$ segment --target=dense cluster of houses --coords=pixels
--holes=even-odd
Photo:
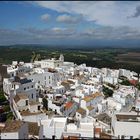
[[[9,77],[3,79],[3,90],[15,117],[10,123],[0,124],[0,135],[1,139],[13,138],[17,139],[40,138],[38,139],[53,138],[59,139],[64,138],[86,138],[106,138],[110,139],[117,138],[132,138],[140,138],[140,117],[139,113],[140,107],[140,92],[134,85],[128,86],[119,84],[123,80],[119,77],[124,77],[131,81],[135,81],[140,82],[137,73],[124,69],[116,69],[88,67],[84,64],[78,65],[71,62],[64,62],[64,56],[61,54],[58,60],[54,58],[28,63],[13,61],[11,65],[7,65],[7,72]],[[106,98],[102,89],[105,87],[113,91],[113,95]],[[44,107],[43,99],[47,99],[47,111]]]

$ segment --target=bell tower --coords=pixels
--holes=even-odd
[[[64,58],[63,54],[60,54],[59,60],[63,62],[64,62]]]

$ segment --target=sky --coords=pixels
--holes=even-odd
[[[58,45],[62,45],[69,46],[73,45],[102,46],[128,46],[132,47],[135,46],[140,47],[140,1],[24,1],[20,2],[20,1],[11,2],[7,1],[0,1],[0,45],[26,44],[37,44]]]

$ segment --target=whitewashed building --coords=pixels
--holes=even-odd
[[[15,121],[11,121],[6,123],[4,128],[2,130],[0,134],[2,140],[3,139],[28,139],[28,124],[25,122],[19,121],[13,120]]]
[[[113,118],[112,119],[112,134],[118,138],[119,139],[133,139],[138,138],[139,140],[140,136],[140,124],[139,126],[140,120],[140,115],[136,114],[138,113],[134,113],[130,112],[132,113],[119,113],[115,114]]]

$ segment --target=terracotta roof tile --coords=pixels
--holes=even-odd
[[[87,106],[87,109],[90,111],[94,109],[95,108],[91,106]]]
[[[31,135],[39,135],[39,128],[38,123],[34,122],[26,122],[28,123],[29,133]]]
[[[86,114],[86,110],[82,108],[80,108],[76,111],[82,115],[85,115]]]
[[[73,103],[72,102],[68,102],[65,104],[65,108],[68,109],[72,107],[73,105]]]
[[[101,133],[101,128],[95,128],[95,133]]]
[[[20,121],[16,120],[11,120],[13,121],[8,121],[5,125],[5,126],[2,130],[2,132],[17,132],[20,128],[25,122]]]
[[[82,99],[85,100],[87,102],[89,102],[93,99],[89,96],[87,96]]]
[[[23,94],[16,94],[16,97],[15,95],[14,99],[16,103],[20,100],[23,99],[28,99],[27,95]]]

